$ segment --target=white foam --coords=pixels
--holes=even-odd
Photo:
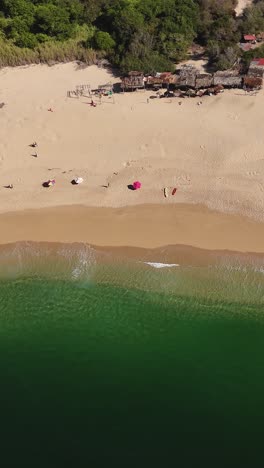
[[[143,263],[148,265],[154,268],[160,269],[161,268],[168,268],[181,266],[178,264],[171,264],[155,262],[143,262]]]

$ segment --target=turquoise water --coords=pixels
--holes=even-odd
[[[230,466],[263,467],[264,372],[264,280],[262,259],[246,260],[223,257],[215,266],[199,267],[188,266],[158,269],[137,261],[117,262],[110,256],[105,263],[98,262],[96,253],[87,247],[72,249],[65,246],[55,253],[29,245],[9,248],[1,253],[0,292],[1,466],[54,467],[163,466],[193,467],[199,465],[206,467]]]

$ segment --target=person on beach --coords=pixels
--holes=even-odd
[[[38,146],[37,143],[38,142],[33,142],[30,146],[34,148]]]

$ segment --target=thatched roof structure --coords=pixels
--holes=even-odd
[[[178,71],[177,75],[178,77],[175,84],[179,87],[186,88],[195,88],[196,79],[196,75],[199,73],[195,67],[189,65],[185,65]]]
[[[200,73],[196,75],[195,88],[198,89],[205,88],[209,88],[211,85],[212,87],[213,80],[213,76],[210,74],[204,73]]]
[[[249,89],[261,89],[263,82],[263,81],[262,77],[250,76],[249,75],[244,77],[243,82],[244,86]]]
[[[213,81],[214,86],[221,85],[225,87],[233,88],[237,88],[242,86],[242,75],[241,75],[235,70],[226,70],[224,71],[218,71],[214,74]]]
[[[165,85],[175,84],[176,80],[176,75],[174,75],[170,72],[165,72],[163,73],[158,73],[154,76],[148,76],[146,79],[146,85],[150,87],[157,86],[161,87]]]
[[[137,89],[144,88],[145,84],[145,80],[143,72],[136,71],[132,71],[122,78],[121,79],[121,86],[123,90],[128,89],[133,89],[133,90]]]
[[[264,75],[264,60],[263,58],[261,59],[253,59],[250,64],[248,72],[248,75],[262,78]]]

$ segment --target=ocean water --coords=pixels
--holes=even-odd
[[[224,254],[203,266],[169,261],[164,250],[156,261],[143,258],[119,258],[116,253],[100,252],[88,246],[55,246],[28,244],[16,244],[0,250],[0,344],[1,466],[6,467],[128,467],[196,467],[263,467],[264,376],[264,258]]]

